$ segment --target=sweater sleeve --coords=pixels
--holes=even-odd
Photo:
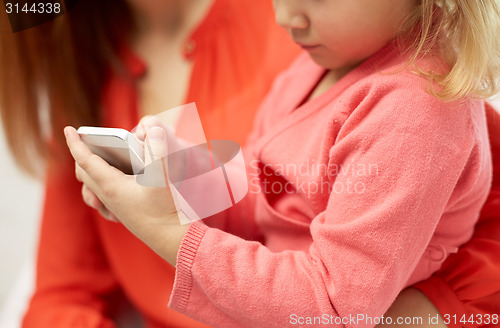
[[[401,90],[370,102],[363,102],[343,126],[329,155],[330,164],[377,165],[377,174],[366,176],[338,175],[332,178],[332,183],[363,186],[363,192],[331,192],[326,208],[313,219],[310,226],[312,243],[307,251],[286,251],[275,253],[260,243],[247,241],[197,222],[190,227],[182,242],[178,255],[175,283],[169,306],[198,320],[220,327],[279,327],[294,324],[306,324],[305,317],[316,318],[315,324],[319,326],[350,327],[375,327],[374,320],[384,314],[401,290],[412,280],[416,281],[428,277],[432,272],[426,269],[416,276],[411,275],[422,259],[432,269],[431,259],[424,256],[424,252],[440,219],[450,203],[458,203],[484,168],[477,159],[470,161],[473,151],[474,128],[468,119],[469,107],[452,110],[452,106],[442,105],[423,92],[417,94]],[[464,170],[468,179],[459,189],[457,185]],[[482,196],[468,194],[474,201],[483,202]],[[467,126],[467,130],[456,133],[458,126]]]
[[[116,326],[105,314],[107,309],[104,298],[116,289],[116,283],[105,258],[91,213],[91,209],[83,203],[80,191],[82,186],[75,178],[72,162],[67,161],[60,164],[51,164],[48,171],[40,239],[39,240],[35,291],[23,321],[23,328],[45,327],[62,328],[70,327],[101,328],[111,328]]]
[[[444,262],[442,268],[429,279],[419,283],[414,286],[424,292],[445,318],[449,320],[448,326],[452,328],[473,327],[488,327],[499,322],[491,322],[491,316],[500,314],[500,256],[500,198],[500,115],[489,105],[487,111],[488,126],[493,160],[493,182],[491,191],[482,211],[472,239]]]

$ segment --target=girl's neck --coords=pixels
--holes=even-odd
[[[349,66],[349,67],[331,70],[327,70],[323,75],[311,92],[309,96],[306,101],[312,100],[320,95],[326,91],[334,85],[358,65]]]

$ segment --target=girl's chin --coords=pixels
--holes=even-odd
[[[312,52],[308,52],[312,60],[318,65],[326,69],[331,70],[342,68],[343,64],[342,66],[333,56],[325,56],[324,54],[320,54]]]

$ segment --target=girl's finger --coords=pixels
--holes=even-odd
[[[104,207],[104,205],[96,195],[84,184],[82,187],[82,196],[84,200],[85,203],[89,206],[97,210],[98,210],[103,207]]]
[[[145,116],[140,120],[138,125],[130,132],[135,135],[138,140],[144,142],[146,138],[147,133],[146,133],[148,128],[151,127],[151,123],[149,123],[154,121],[154,117],[150,115],[146,115],[148,116]]]
[[[106,219],[113,222],[119,222],[119,221],[115,215],[108,210],[105,206],[93,192],[84,184],[82,187],[82,196],[86,204],[96,210],[98,210],[101,215],[102,216]]]
[[[98,198],[100,188],[92,179],[87,173],[87,172],[80,167],[78,163],[75,163],[75,174],[77,178],[78,181],[82,182],[83,185]],[[99,208],[93,207],[97,209]]]
[[[116,216],[112,213],[104,206],[102,206],[99,210],[99,212],[105,219],[116,223],[120,222]]]

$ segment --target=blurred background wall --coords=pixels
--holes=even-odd
[[[42,182],[28,177],[19,171],[8,151],[5,141],[3,130],[0,126],[0,168],[1,172],[0,185],[0,328],[16,328],[19,324],[12,321],[19,317],[18,313],[24,311],[24,304],[26,300],[26,294],[30,293],[32,279],[30,275],[33,271],[40,213],[42,202]]]

